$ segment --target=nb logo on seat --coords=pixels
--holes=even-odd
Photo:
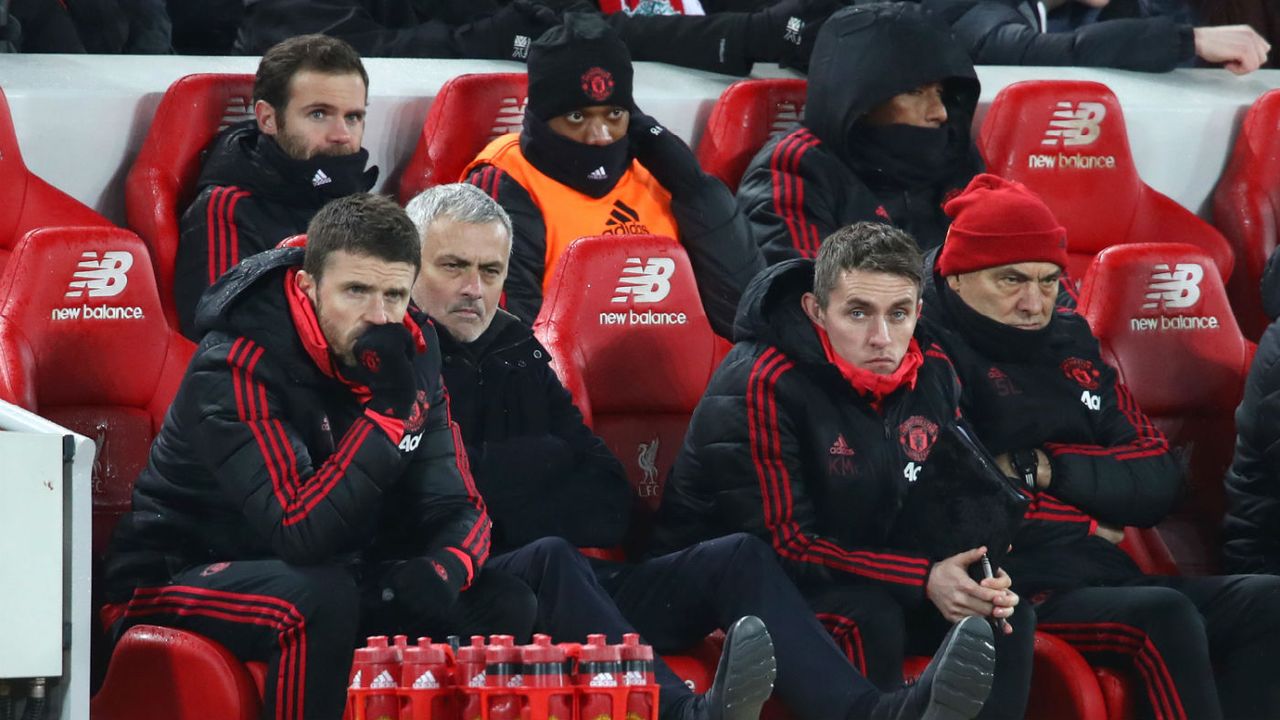
[[[673,259],[665,257],[656,257],[648,258],[642,263],[641,258],[628,258],[619,278],[611,303],[625,303],[629,295],[637,303],[655,303],[664,300],[670,292],[670,279],[674,273],[675,263]]]
[[[128,280],[127,273],[135,261],[131,252],[125,251],[105,251],[100,259],[95,251],[82,252],[81,259],[65,294],[66,298],[76,298],[85,296],[86,292],[89,297],[111,297],[119,294],[126,288]]]
[[[1048,127],[1041,142],[1044,146],[1082,146],[1094,143],[1100,136],[1100,124],[1106,115],[1106,108],[1103,104],[1092,102],[1080,102],[1073,108],[1072,103],[1063,101],[1057,103]]]
[[[1162,304],[1167,309],[1187,308],[1196,304],[1201,296],[1199,284],[1204,274],[1203,266],[1196,263],[1178,263],[1171,272],[1168,264],[1154,264],[1150,281],[1142,308],[1146,310],[1154,309]]]

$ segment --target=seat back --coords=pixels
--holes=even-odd
[[[1236,265],[1228,283],[1228,291],[1243,333],[1252,340],[1258,340],[1269,321],[1262,309],[1259,285],[1267,259],[1275,249],[1277,242],[1277,226],[1280,221],[1280,139],[1276,136],[1280,125],[1280,90],[1271,90],[1256,100],[1245,116],[1226,168],[1213,193],[1212,202],[1214,224],[1228,240],[1234,252]]]
[[[697,159],[704,170],[722,181],[735,193],[742,176],[753,157],[766,143],[771,136],[802,120],[808,84],[804,79],[776,78],[737,81],[725,89],[713,107],[697,149]]]
[[[1229,245],[1215,229],[1142,181],[1133,162],[1121,107],[1113,92],[1102,83],[1079,81],[1023,81],[1006,86],[993,100],[980,131],[980,146],[990,172],[1022,183],[1038,193],[1067,230],[1070,275],[1080,281],[1092,258],[1100,251],[1115,244],[1177,240],[1198,246],[1212,258],[1223,278],[1230,277],[1233,259]]]
[[[521,130],[527,97],[527,75],[523,73],[462,74],[445,82],[431,104],[416,147],[401,177],[398,196],[402,205],[427,188],[437,185],[459,181],[462,171],[490,141],[499,136]]]
[[[0,397],[93,439],[97,445],[93,476],[93,544],[95,556],[101,555],[116,521],[129,507],[133,482],[146,463],[152,438],[157,432],[195,346],[170,329],[162,313],[146,248],[135,234],[118,228],[47,228],[31,232],[20,241],[0,278]]]
[[[190,74],[178,79],[167,89],[158,106],[139,153],[126,178],[125,199],[127,224],[143,239],[150,251],[164,309],[169,323],[176,327],[177,321],[173,298],[174,265],[179,241],[179,219],[194,197],[205,151],[217,133],[229,125],[253,117],[253,74],[215,74]]]
[[[577,239],[561,257],[533,330],[552,355],[554,367],[590,426],[623,463],[636,494],[631,536],[638,543],[647,533],[650,516],[657,509],[665,480],[682,442],[692,412],[701,397],[721,353],[702,308],[688,256],[677,240],[656,236],[600,236]]]
[[[1223,475],[1235,449],[1234,411],[1240,400],[1254,347],[1241,334],[1232,315],[1221,278],[1213,269],[1211,257],[1198,247],[1182,244],[1131,244],[1107,248],[1096,257],[1084,280],[1079,308],[1100,341],[1104,359],[1115,366],[1141,408],[1165,434],[1186,471],[1187,496],[1159,528],[1179,567],[1188,574],[1204,574],[1217,569],[1224,504]]]
[[[110,226],[110,222],[88,207],[31,173],[23,160],[6,97],[0,89],[0,196],[3,200],[0,204],[0,268],[7,261],[14,247],[23,235],[34,228],[46,225],[59,225]]]

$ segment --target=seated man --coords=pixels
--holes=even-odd
[[[414,298],[437,322],[444,359],[444,379],[477,482],[494,519],[493,552],[488,568],[501,568],[521,577],[538,591],[540,629],[566,640],[582,640],[587,632],[605,632],[615,640],[634,626],[661,651],[680,651],[745,614],[762,617],[772,635],[778,670],[778,695],[797,717],[809,719],[858,718],[972,717],[987,693],[991,668],[990,627],[979,617],[960,625],[921,680],[912,687],[883,697],[843,657],[784,574],[768,545],[747,534],[730,535],[636,565],[588,561],[573,548],[617,545],[626,533],[630,494],[621,464],[585,425],[570,396],[549,367],[549,358],[526,324],[497,307],[511,249],[511,224],[504,210],[474,186],[457,184],[433,187],[410,202],[408,211],[423,232],[423,271],[413,290]],[[661,717],[755,717],[768,685],[751,674],[749,629],[736,625],[730,633],[715,685],[700,700],[659,660],[656,673],[661,686]]]
[[[956,37],[979,65],[1088,66],[1164,73],[1197,60],[1222,65],[1236,74],[1247,74],[1265,63],[1271,45],[1248,25],[1196,27],[1165,17],[1108,17],[1094,14],[1111,0],[1050,0],[1038,3],[1027,0],[923,0],[924,6],[949,22]],[[1058,24],[1054,15],[1095,16],[1096,20],[1058,31]],[[1040,8],[1056,9],[1060,12],[1042,16]]]
[[[747,217],[768,263],[816,255],[821,241],[840,227],[859,221],[883,221],[902,227],[926,250],[943,242],[948,220],[939,207],[945,195],[963,187],[983,166],[969,135],[980,86],[971,61],[945,28],[909,2],[845,8],[832,16],[819,32],[809,75],[804,121],[794,130],[774,137],[760,150],[745,171],[737,193],[737,203]]]
[[[175,266],[175,300],[182,333],[195,340],[194,315],[201,294],[232,266],[244,258],[274,247],[280,240],[304,232],[313,215],[330,199],[371,189],[377,177],[377,168],[365,169],[369,153],[361,147],[369,80],[359,56],[346,42],[318,35],[291,38],[268,50],[259,64],[254,87],[254,119],[227,128],[212,142],[197,184],[197,195],[180,220],[181,235]]]
[[[967,571],[986,551],[981,546],[944,558],[895,546],[889,535],[911,482],[927,459],[939,426],[957,419],[959,387],[948,359],[931,342],[914,334],[920,302],[921,256],[911,236],[892,226],[863,222],[837,231],[824,242],[816,260],[796,259],[773,266],[756,278],[746,292],[737,323],[739,339],[716,372],[696,410],[665,491],[655,536],[655,552],[671,552],[730,532],[747,532],[769,541],[811,608],[868,678],[883,689],[900,683],[904,654],[931,654],[947,624],[975,615],[1009,621],[995,639],[997,658],[991,695],[979,717],[1022,718],[1029,690],[1035,618],[1011,591],[1007,573],[975,583]]]
[[[224,276],[198,309],[197,328],[207,333],[193,358],[134,489],[132,510],[118,524],[104,568],[114,636],[142,622],[191,630],[220,642],[242,660],[268,660],[263,718],[338,718],[342,712],[352,652],[360,630],[441,635],[474,632],[529,633],[535,602],[527,586],[501,573],[479,572],[488,555],[490,522],[456,446],[440,377],[441,352],[426,316],[409,309],[410,292],[421,263],[416,229],[400,208],[385,198],[360,193],[325,205],[308,226],[308,247],[271,250],[241,263]]]
[[[1101,662],[1133,662],[1145,685],[1155,717],[1228,718],[1280,717],[1280,688],[1269,678],[1280,657],[1280,578],[1254,575],[1215,577],[1153,577],[1143,575],[1118,544],[1126,525],[1149,527],[1162,520],[1180,494],[1182,473],[1161,431],[1144,415],[1103,356],[1083,317],[1053,309],[1062,269],[1066,264],[1066,232],[1040,200],[1022,185],[983,174],[945,207],[953,219],[947,241],[927,266],[932,276],[925,295],[926,323],[954,361],[963,388],[962,409],[1006,473],[1023,480],[1035,496],[1007,563],[1021,597],[1033,599],[1041,629],[1060,636]]]
[[[621,243],[631,234],[655,234],[679,239],[688,252],[708,319],[716,333],[729,338],[740,293],[763,264],[744,221],[724,184],[702,172],[688,146],[651,118],[640,113],[632,98],[632,66],[627,48],[598,16],[567,12],[563,26],[552,29],[533,44],[528,61],[529,89],[523,132],[496,138],[463,173],[467,181],[486,191],[508,211],[514,223],[514,243],[504,307],[528,324],[534,322],[561,253],[579,236],[616,235]]]

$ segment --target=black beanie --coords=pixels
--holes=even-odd
[[[528,73],[528,111],[538,118],[545,121],[583,107],[599,105],[613,105],[633,110],[633,72],[629,50],[600,14],[568,12],[563,15],[563,24],[547,30],[531,47],[527,61]]]

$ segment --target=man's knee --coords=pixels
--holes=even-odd
[[[547,537],[531,542],[516,552],[526,552],[535,565],[546,570],[563,570],[568,569],[579,572],[589,572],[590,565],[588,561],[576,547],[562,537]]]
[[[1196,629],[1203,635],[1205,628],[1204,618],[1190,598],[1175,589],[1160,587],[1128,587],[1115,589],[1115,593],[1120,593],[1124,604],[1123,621],[1144,630],[1155,641],[1167,633],[1185,633]]]

